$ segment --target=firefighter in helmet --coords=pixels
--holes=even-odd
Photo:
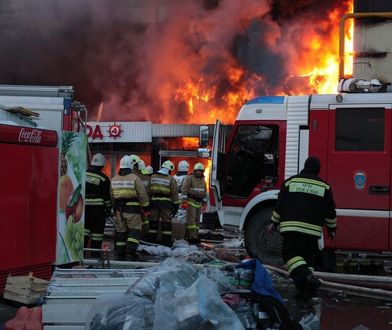
[[[120,168],[118,174],[112,179],[111,188],[112,199],[114,200],[114,207],[116,215],[116,225],[115,244],[117,256],[121,260],[128,260],[133,261],[138,259],[136,252],[140,240],[142,225],[142,212],[150,212],[149,205],[149,200],[144,186],[140,178],[136,175],[132,173],[132,160],[130,156],[124,156],[120,162]]]
[[[176,215],[172,221],[172,235],[174,240],[180,240],[185,238],[186,226],[186,209],[180,207]],[[177,173],[173,176],[176,181],[179,192],[180,191],[185,178],[187,177],[189,169],[189,164],[186,160],[181,160],[178,164]]]
[[[139,156],[135,155],[130,155],[132,167],[132,173],[138,176],[142,181],[145,187],[147,195],[150,196],[150,191],[149,193],[151,177],[145,173],[145,163]],[[144,212],[142,214],[142,231],[143,235],[148,233],[149,223],[149,215]],[[142,238],[145,239],[145,237]]]
[[[321,283],[313,274],[314,259],[316,254],[319,250],[318,245],[318,241],[322,234],[323,228],[325,226],[330,237],[334,238],[337,223],[335,205],[330,185],[318,177],[320,170],[320,161],[314,157],[309,157],[305,162],[304,169],[297,175],[290,177],[283,183],[278,196],[277,204],[272,214],[271,223],[267,228],[267,233],[278,227],[283,240],[282,247],[282,255],[283,259],[287,265],[289,273],[294,282],[297,290],[296,297],[304,300],[308,300],[315,295],[317,289]]]
[[[110,180],[102,171],[102,170],[106,162],[105,156],[100,153],[98,153],[93,156],[86,174],[86,189],[85,212],[84,246],[86,248],[90,246],[94,249],[101,249],[106,219],[110,214],[112,206],[110,192]],[[94,251],[90,255],[95,258],[100,256],[100,252]]]
[[[202,210],[203,212],[207,205],[207,194],[206,183],[204,177],[204,165],[200,163],[196,163],[194,166],[193,173],[186,177],[182,185],[180,198],[181,198],[182,207],[187,210],[186,213],[186,237],[190,243],[195,243],[199,241],[198,236],[199,224]]]
[[[150,195],[151,193],[151,213],[149,233],[149,240],[152,242],[160,242],[164,245],[171,246],[172,242],[172,217],[177,213],[179,206],[178,188],[175,180],[169,173],[174,170],[174,165],[169,159],[162,164],[161,169],[151,176]]]

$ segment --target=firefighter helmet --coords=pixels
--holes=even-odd
[[[121,158],[120,163],[120,169],[124,169],[129,168],[127,169],[132,169],[132,166],[131,157],[127,155],[125,155],[125,156]]]
[[[133,166],[140,163],[141,160],[139,156],[133,154],[128,157],[130,157],[132,166]]]
[[[184,172],[188,172],[189,168],[189,163],[187,161],[183,160],[179,162],[178,167],[178,171]]]
[[[199,171],[204,171],[204,165],[201,163],[196,163],[194,166],[194,171],[201,170]]]
[[[169,160],[168,160],[164,162],[161,167],[164,168],[168,169],[169,171],[173,171],[174,169],[175,168],[173,163]]]
[[[90,164],[92,166],[98,166],[102,167],[106,165],[105,164],[106,160],[104,155],[100,153],[98,153],[93,156],[93,157]]]
[[[153,170],[152,166],[148,165],[147,165],[145,169],[146,169],[146,172],[148,175],[153,174]]]
[[[145,169],[146,167],[145,163],[141,158],[138,165],[139,170]]]

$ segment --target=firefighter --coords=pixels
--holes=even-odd
[[[110,215],[112,206],[110,194],[110,180],[102,171],[102,170],[106,162],[105,156],[100,153],[98,153],[93,156],[86,174],[86,189],[85,212],[84,246],[86,248],[90,246],[94,249],[101,249],[105,225],[106,221],[106,217]],[[96,258],[100,257],[100,252],[92,251],[91,257]]]
[[[186,209],[180,207],[176,215],[172,221],[172,235],[174,240],[180,240],[185,238],[186,226]],[[181,191],[184,180],[187,177],[189,168],[189,163],[184,160],[179,162],[177,171],[176,175],[173,176],[176,181],[177,185],[179,191]]]
[[[171,246],[172,242],[172,218],[177,212],[179,208],[179,200],[177,184],[174,178],[169,173],[174,170],[174,165],[169,159],[162,164],[161,169],[151,176],[151,183],[150,187],[151,199],[151,213],[149,233],[149,241],[162,243],[164,245]]]
[[[200,163],[196,163],[194,166],[193,173],[186,177],[183,183],[181,191],[181,196],[182,208],[186,209],[186,237],[189,243],[196,243],[199,241],[198,234],[201,212],[205,210],[207,203],[207,196],[206,183],[204,177],[204,165]]]
[[[287,179],[283,184],[279,193],[276,207],[272,213],[271,222],[267,229],[268,232],[279,226],[283,242],[282,249],[282,256],[284,261],[287,265],[289,273],[294,282],[297,292],[295,296],[300,299],[307,300],[316,295],[317,289],[321,283],[313,274],[314,257],[319,252],[318,241],[322,235],[323,228],[325,225],[329,237],[333,239],[335,235],[336,227],[336,215],[335,204],[330,185],[318,177],[320,170],[320,163],[318,159],[314,157],[309,157],[305,162],[304,169],[298,174]]]
[[[116,232],[115,236],[116,246],[116,253],[119,260],[125,260],[134,261],[138,259],[136,252],[140,240],[142,225],[142,213],[147,213],[150,211],[149,206],[149,200],[144,186],[140,178],[136,175],[132,173],[132,160],[130,156],[124,156],[120,162],[120,169],[117,175],[112,179],[111,188],[111,192],[114,203],[114,207],[116,215]]]
[[[144,162],[139,156],[135,155],[130,155],[131,159],[132,168],[132,172],[136,175],[142,180],[143,184],[145,187],[147,195],[150,196],[150,191],[149,193],[151,177],[146,173],[145,168],[145,164]],[[149,224],[149,216],[144,213],[142,213],[142,232],[143,236],[147,234],[148,234]],[[143,237],[144,240],[147,237]]]

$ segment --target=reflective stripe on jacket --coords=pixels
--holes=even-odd
[[[112,206],[110,192],[110,179],[103,173],[100,170],[90,169],[86,172],[86,192],[85,205],[94,206],[104,206],[109,213]]]
[[[336,215],[335,204],[330,186],[318,177],[307,173],[301,172],[301,174],[291,177],[284,182],[279,193],[277,205],[272,214],[271,221],[280,226],[280,233],[291,232],[298,232],[314,236],[321,237],[324,224],[330,231],[336,231]]]
[[[175,180],[172,176],[168,175],[164,175],[160,173],[156,173],[151,176],[150,191],[152,201],[169,201],[175,204],[179,204],[178,188]]]
[[[207,194],[206,183],[204,177],[198,178],[193,173],[186,177],[182,185],[181,194],[181,200],[199,209],[203,204],[207,203]]]
[[[134,174],[131,173],[124,176],[117,175],[112,179],[111,186],[111,192],[113,200],[131,200],[128,202],[126,202],[126,205],[141,206],[145,207],[149,205],[149,199],[144,186],[140,178]]]

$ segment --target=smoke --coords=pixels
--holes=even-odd
[[[247,91],[245,97],[260,94],[289,93],[287,81],[289,76],[296,75],[299,61],[317,60],[317,56],[304,39],[304,32],[331,39],[332,24],[326,14],[337,9],[342,15],[347,9],[347,1],[307,0],[296,1],[282,0],[146,0],[142,1],[130,0],[1,0],[0,5],[0,84],[13,84],[71,85],[75,87],[77,99],[86,105],[89,110],[90,120],[94,120],[99,105],[102,101],[104,105],[102,120],[149,120],[155,122],[196,122],[209,121],[218,114],[232,118],[238,108],[247,99],[239,98],[236,104],[229,104],[229,97]],[[303,92],[310,91],[309,86],[303,85]],[[191,94],[195,87],[199,95]],[[193,101],[192,112],[189,104],[189,100]]]

